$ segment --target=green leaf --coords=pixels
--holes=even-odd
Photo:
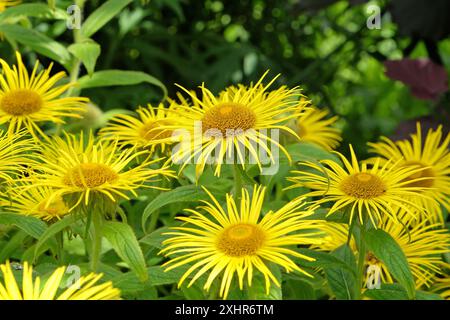
[[[31,216],[27,216],[18,214],[8,213],[0,213],[0,224],[13,225],[17,227],[36,239],[39,239],[45,231],[46,231],[47,227],[46,223],[37,218]]]
[[[347,271],[347,268],[339,267],[330,267],[328,268],[324,268],[327,279],[329,284],[337,299],[352,300],[357,297],[357,290],[359,290],[354,272]],[[353,253],[350,247],[346,244],[332,252],[332,255],[344,262],[351,270],[356,270],[356,261]]]
[[[64,218],[56,222],[48,227],[45,231],[39,238],[37,244],[36,242],[35,251],[35,260],[38,256],[42,252],[39,250],[41,246],[58,233],[72,225],[79,219],[79,216],[71,215],[69,215]]]
[[[207,198],[207,194],[200,187],[193,185],[184,186],[178,187],[170,191],[166,192],[160,194],[149,203],[145,209],[143,213],[141,222],[143,230],[146,230],[145,226],[148,219],[153,212],[158,209],[168,204],[174,203],[187,202],[198,201]]]
[[[264,277],[260,272],[256,272],[254,275],[251,286],[247,288],[246,293],[248,299],[255,300],[282,300],[282,289],[274,284],[271,285],[268,294],[266,292],[266,281]],[[280,284],[282,283],[281,274],[280,268],[277,266],[269,263],[269,269]],[[231,295],[229,299],[232,299]]]
[[[443,297],[438,294],[429,292],[421,291],[417,290],[419,291],[416,291],[416,300],[444,300]]]
[[[147,278],[148,280],[144,283],[137,278],[135,273],[129,272],[120,276],[111,279],[113,282],[115,287],[119,288],[123,292],[134,292],[142,290],[149,286],[165,285],[174,284],[178,282],[182,276],[187,270],[188,266],[185,266],[166,272],[164,270],[161,266],[154,266],[146,268]]]
[[[170,231],[170,227],[163,227],[158,229],[147,235],[141,239],[140,238],[140,242],[151,246],[160,249],[162,248],[162,242],[168,238],[168,236],[163,234]]]
[[[340,163],[339,159],[336,155],[329,152],[312,143],[304,142],[299,142],[287,146],[286,149],[292,158],[293,162],[305,161],[324,160],[331,160]]]
[[[390,235],[381,229],[374,229],[366,232],[365,237],[365,241],[368,248],[376,257],[382,261],[392,275],[400,284],[404,286],[409,298],[413,299],[415,295],[415,282],[406,257],[402,249]]]
[[[404,287],[399,284],[381,284],[380,289],[372,289],[364,291],[364,295],[369,298],[376,300],[408,300],[408,295]]]
[[[188,300],[204,300],[208,298],[209,297],[205,296],[206,292],[198,283],[194,283],[191,287],[183,286],[181,288],[182,293],[183,291],[183,297]]]
[[[11,7],[4,11],[0,15],[0,22],[13,18],[28,17],[47,18],[60,19],[62,20],[67,19],[68,15],[65,11],[58,8],[51,9],[48,5],[41,3],[26,3]]]
[[[111,244],[116,253],[122,260],[128,264],[130,268],[134,271],[141,281],[147,280],[148,276],[144,256],[140,247],[139,243],[133,230],[128,224],[117,222],[106,222],[103,228],[103,232],[105,237]]]
[[[73,44],[68,47],[68,51],[71,53],[83,63],[89,75],[92,75],[98,58],[100,55],[101,49],[100,45],[95,42],[91,40],[85,40],[84,42],[78,43]]]
[[[24,241],[27,237],[27,233],[21,230],[19,230],[19,231],[15,233],[1,249],[0,252],[0,263],[4,262],[7,258],[10,258],[12,254],[17,254],[22,245],[23,245]]]
[[[78,80],[79,87],[82,89],[99,87],[114,86],[119,86],[134,85],[142,83],[148,83],[159,87],[163,92],[165,97],[167,94],[167,90],[163,83],[154,77],[143,72],[139,71],[111,70],[103,70],[95,72],[91,76],[87,75],[82,77]]]
[[[299,264],[307,267],[316,268],[320,267],[324,269],[335,268],[340,268],[344,269],[348,272],[352,273],[355,278],[356,276],[356,268],[347,264],[347,262],[336,256],[329,253],[315,251],[308,249],[300,248],[295,250],[299,252],[299,253],[310,257],[315,259],[315,261],[307,261],[302,259],[298,259],[295,261]]]
[[[19,25],[5,24],[0,24],[0,32],[4,34],[7,38],[11,39],[28,46],[35,51],[56,61],[67,68],[68,68],[71,57],[69,52],[63,45],[59,43],[39,32],[35,30],[27,29]]]
[[[48,5],[51,9],[55,9],[56,7],[56,0],[47,0]]]
[[[99,30],[115,16],[124,8],[133,1],[131,0],[109,0],[104,3],[98,8],[86,19],[81,28],[81,33],[84,37],[89,38]]]
[[[283,297],[287,300],[315,300],[316,296],[315,291],[311,284],[306,281],[300,280],[289,280],[283,284]]]

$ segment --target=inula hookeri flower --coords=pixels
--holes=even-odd
[[[6,61],[0,59],[3,72],[0,76],[0,124],[8,123],[9,128],[8,133],[18,132],[23,126],[35,137],[39,135],[46,136],[38,126],[42,122],[64,123],[63,117],[68,117],[81,118],[80,112],[85,111],[85,105],[88,99],[81,97],[61,97],[74,83],[69,83],[62,85],[55,85],[58,81],[65,77],[65,72],[60,72],[50,77],[52,66],[51,64],[48,69],[38,72],[39,62],[36,63],[30,74],[24,64],[20,53],[16,51],[17,64],[11,68]]]
[[[102,275],[92,273],[82,277],[64,289],[59,288],[63,285],[62,281],[67,267],[60,267],[54,271],[52,275],[46,280],[42,282],[39,276],[33,277],[33,269],[26,261],[23,266],[21,286],[19,286],[18,282],[9,262],[0,266],[0,270],[3,276],[3,282],[0,280],[0,300],[116,300],[120,299],[120,291],[112,286],[112,282],[98,283]]]
[[[245,277],[250,287],[256,271],[264,275],[267,294],[273,281],[277,286],[281,285],[268,266],[269,263],[277,264],[287,272],[297,271],[304,274],[309,275],[293,261],[292,257],[313,261],[313,259],[293,250],[291,246],[322,243],[321,233],[314,229],[314,221],[305,219],[314,212],[310,209],[304,209],[305,202],[301,199],[290,202],[280,209],[274,212],[270,211],[263,215],[262,206],[264,199],[265,188],[255,186],[251,197],[246,189],[242,189],[242,198],[238,206],[231,194],[227,194],[226,209],[222,208],[213,195],[208,192],[211,202],[204,201],[204,206],[200,207],[205,213],[194,210],[186,210],[191,216],[177,218],[186,223],[179,227],[172,228],[172,232],[166,233],[171,237],[163,243],[165,247],[161,252],[173,258],[164,265],[167,271],[191,263],[193,264],[180,279],[179,286],[190,276],[194,275],[188,284],[191,285],[202,275],[209,272],[203,289],[208,290],[221,273],[220,297],[227,298],[234,277],[236,276],[241,290],[243,289]]]

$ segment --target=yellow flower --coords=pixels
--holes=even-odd
[[[222,273],[220,296],[226,299],[235,274],[237,274],[240,289],[242,289],[245,276],[250,287],[255,271],[259,271],[265,278],[266,290],[268,294],[272,282],[280,287],[280,283],[267,266],[268,263],[274,263],[284,268],[286,272],[297,271],[310,276],[294,262],[289,256],[305,259],[309,261],[315,260],[287,247],[322,242],[314,228],[314,221],[302,219],[313,213],[312,209],[303,210],[304,204],[303,199],[298,199],[287,204],[276,212],[271,211],[262,217],[262,206],[264,199],[265,188],[255,185],[252,198],[246,189],[242,189],[242,198],[239,208],[230,194],[226,195],[226,210],[223,209],[213,195],[206,190],[211,198],[211,202],[204,201],[205,206],[200,206],[207,214],[194,210],[185,210],[193,215],[186,217],[178,217],[179,220],[186,222],[183,226],[172,228],[173,232],[169,232],[170,238],[162,242],[165,247],[161,252],[167,255],[176,255],[173,259],[163,265],[167,271],[187,264],[194,263],[179,280],[179,287],[192,273],[196,271],[188,286],[192,285],[200,276],[210,271],[204,289],[209,290],[214,280]]]
[[[408,227],[406,224],[409,220],[405,212],[401,210],[396,215],[406,223],[404,224],[392,221],[391,219],[385,219],[380,223],[378,227],[391,235],[402,249],[406,257],[412,273],[414,277],[417,289],[423,286],[430,286],[435,276],[442,274],[442,268],[449,265],[443,261],[441,255],[450,252],[450,235],[447,229],[443,229],[440,224],[431,224],[425,220],[418,224]],[[324,244],[314,245],[313,248],[327,251],[331,251],[346,243],[348,239],[349,225],[330,222],[325,223],[319,228],[327,234]],[[369,251],[365,258],[367,270],[372,266],[377,266],[380,270],[381,281],[384,283],[393,283],[394,280],[386,266]],[[350,246],[357,255],[357,249],[353,237]]]
[[[147,108],[138,107],[137,112],[139,118],[127,115],[118,115],[114,117],[109,125],[101,130],[100,134],[103,139],[117,139],[121,145],[129,145],[137,147],[141,149],[149,149],[154,152],[155,147],[159,146],[164,153],[166,142],[161,142],[160,140],[169,138],[172,134],[171,130],[167,131],[159,129],[163,125],[171,125],[174,121],[174,115],[171,111],[173,104],[166,109],[162,103],[156,109],[149,104]]]
[[[420,123],[417,123],[417,132],[411,135],[412,141],[405,140],[394,142],[386,137],[382,137],[380,142],[367,144],[371,147],[371,151],[382,157],[385,161],[390,160],[398,162],[400,166],[409,167],[419,167],[424,169],[404,178],[411,183],[405,185],[417,187],[416,193],[425,195],[425,197],[410,196],[409,199],[416,202],[434,217],[435,221],[443,222],[443,218],[441,212],[440,203],[450,212],[450,153],[449,149],[450,141],[450,135],[449,133],[443,141],[442,132],[442,126],[439,126],[437,130],[430,129],[424,141],[422,141],[422,132]],[[418,217],[424,217],[423,213]]]
[[[448,274],[443,278],[436,278],[435,280],[434,289],[433,291],[437,292],[446,300],[450,300],[450,277]]]
[[[69,213],[70,209],[62,196],[52,197],[55,191],[51,188],[42,186],[27,188],[23,185],[13,185],[4,199],[2,199],[2,205],[9,208],[10,211],[20,214],[34,216],[46,221],[49,221],[61,218]]]
[[[15,6],[21,3],[21,1],[19,0],[0,0],[0,12],[2,12],[7,9],[7,7]]]
[[[328,110],[322,110],[312,106],[307,108],[304,113],[300,115],[296,121],[296,126],[297,132],[301,140],[304,141],[313,143],[329,151],[333,150],[340,145],[339,144],[342,139],[340,130],[331,126],[338,120],[337,116],[326,119],[327,115],[329,114]]]
[[[272,149],[280,149],[290,158],[285,148],[278,143],[276,135],[280,130],[290,133],[298,138],[295,132],[287,126],[287,121],[298,116],[302,110],[302,105],[298,101],[299,94],[297,88],[291,89],[284,87],[271,91],[267,91],[276,79],[275,77],[267,86],[261,84],[265,74],[258,82],[247,87],[242,85],[229,87],[215,97],[203,84],[200,88],[203,96],[199,99],[196,94],[183,88],[192,101],[189,106],[186,99],[182,99],[182,103],[175,109],[179,120],[175,125],[161,126],[165,129],[172,130],[181,142],[178,149],[173,151],[172,160],[177,163],[183,163],[181,170],[194,159],[197,177],[201,175],[206,164],[216,164],[215,175],[220,177],[221,167],[224,162],[242,165],[244,168],[246,163],[257,164],[262,171],[262,164],[276,163]]]
[[[60,72],[50,77],[52,65],[44,71],[36,72],[40,63],[36,63],[30,75],[22,61],[20,53],[16,51],[17,65],[10,68],[6,61],[0,58],[0,63],[3,69],[3,74],[0,75],[0,124],[9,123],[8,133],[16,132],[24,126],[37,139],[37,133],[45,137],[46,136],[39,127],[37,123],[49,121],[55,123],[64,123],[63,117],[81,118],[79,113],[85,110],[85,104],[88,100],[87,98],[77,97],[66,97],[58,98],[74,84],[70,83],[59,86],[54,85],[65,76],[65,72]]]
[[[359,164],[353,149],[350,144],[351,160],[347,160],[345,156],[336,151],[344,164],[344,168],[332,160],[322,160],[321,164],[310,162],[301,163],[307,167],[314,169],[314,171],[292,171],[298,176],[287,178],[294,183],[290,188],[304,186],[313,190],[303,196],[322,197],[314,202],[320,204],[328,202],[333,202],[329,215],[341,209],[347,209],[350,213],[350,221],[352,221],[356,210],[362,224],[367,214],[374,226],[378,225],[374,218],[381,222],[383,215],[396,220],[396,216],[391,213],[397,207],[404,208],[413,218],[416,210],[422,209],[407,199],[413,195],[419,196],[417,192],[418,187],[410,186],[404,181],[406,177],[416,174],[423,168],[407,167],[402,167],[389,163],[380,166],[380,160],[375,161],[372,167],[368,168],[366,163]]]
[[[42,163],[36,166],[36,173],[27,180],[34,186],[46,186],[54,189],[54,193],[49,198],[47,202],[51,203],[60,196],[71,194],[78,198],[71,210],[84,200],[84,205],[88,205],[90,197],[97,195],[102,195],[113,202],[121,198],[129,199],[127,191],[137,197],[136,189],[143,186],[145,182],[149,182],[159,175],[166,176],[173,176],[171,171],[165,167],[154,169],[149,168],[155,161],[145,160],[138,165],[130,168],[131,162],[144,152],[135,152],[131,149],[125,150],[118,150],[117,141],[95,141],[92,132],[86,140],[82,132],[80,136],[65,134],[65,138],[56,137],[42,146]]]
[[[36,152],[36,148],[33,144],[33,140],[25,138],[24,132],[12,135],[9,135],[0,130],[0,182],[12,183],[17,177],[25,172],[28,166],[32,165],[34,162],[32,153]]]
[[[66,271],[66,267],[61,267],[55,270],[51,276],[45,281],[41,281],[39,276],[33,278],[33,269],[26,261],[23,266],[22,279],[22,285],[20,289],[12,270],[11,265],[9,262],[0,266],[3,276],[3,283],[0,281],[0,300],[120,300],[120,291],[112,286],[111,282],[97,284],[102,275],[92,273],[86,276],[83,276],[64,290],[61,289],[63,277]]]

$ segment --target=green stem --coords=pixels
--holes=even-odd
[[[70,71],[70,81],[71,83],[75,83],[78,79],[81,65],[81,60],[75,57],[72,67]],[[73,28],[73,43],[80,43],[82,40],[82,36],[80,30],[80,29]],[[76,0],[75,3],[80,9],[82,13],[83,11],[85,0]],[[74,94],[75,88],[73,85],[72,87],[70,87],[67,93],[67,96],[71,96]]]
[[[91,271],[96,272],[100,261],[101,252],[102,238],[102,226],[103,218],[101,212],[94,210],[92,216],[92,238],[91,259],[90,261]]]
[[[365,243],[365,238],[366,226],[367,220],[365,214],[364,216],[363,222],[360,226],[359,230],[360,230],[359,238],[358,251],[358,273],[357,284],[359,288],[359,297],[361,296],[362,290],[364,287],[365,260],[366,256],[367,250]]]
[[[57,242],[58,252],[58,260],[60,265],[64,265],[64,244],[64,236],[63,231],[62,231],[58,233],[56,238]]]
[[[234,180],[234,188],[235,192],[236,200],[238,200],[241,198],[242,194],[242,177],[240,171],[240,170],[237,164],[234,164],[233,166]]]

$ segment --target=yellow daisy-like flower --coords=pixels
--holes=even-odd
[[[432,214],[436,221],[443,221],[440,204],[450,211],[450,153],[449,149],[450,141],[450,133],[443,140],[442,129],[440,125],[437,130],[430,129],[424,141],[422,141],[422,132],[420,123],[417,123],[417,132],[411,135],[412,141],[405,140],[394,142],[386,137],[382,137],[380,142],[367,144],[371,147],[371,151],[382,157],[386,161],[391,160],[399,163],[399,165],[407,167],[420,167],[424,169],[409,176],[405,177],[405,181],[410,183],[405,185],[417,187],[416,193],[425,195],[427,197],[417,197],[413,194],[409,199],[416,202],[422,207]],[[419,179],[421,180],[411,181],[414,179]],[[419,217],[423,217],[422,213]]]
[[[159,142],[172,136],[172,132],[170,131],[159,129],[163,125],[170,125],[174,123],[174,115],[171,111],[173,104],[166,109],[162,103],[156,109],[149,104],[146,109],[141,107],[136,110],[139,118],[127,115],[118,115],[114,117],[109,125],[100,131],[100,135],[105,139],[117,139],[121,145],[128,145],[144,149],[154,150],[156,146],[160,147],[163,153],[167,142]]]
[[[20,214],[34,216],[46,221],[51,221],[60,219],[69,213],[70,209],[61,195],[54,197],[53,195],[55,191],[51,187],[42,186],[27,188],[23,188],[27,186],[19,185],[14,185],[9,191],[6,198],[4,198],[1,204],[6,207],[11,211]]]
[[[21,1],[13,0],[0,0],[0,12],[2,12],[7,9],[7,7],[15,6],[21,3]]]
[[[31,139],[26,138],[23,132],[13,135],[9,135],[2,131],[0,131],[0,182],[12,183],[17,177],[27,170],[27,167],[35,163],[32,152],[36,152],[36,147]]]
[[[304,204],[303,199],[298,199],[287,204],[276,212],[271,211],[262,217],[262,206],[264,199],[265,187],[255,186],[251,198],[247,190],[242,189],[242,198],[239,208],[230,194],[226,195],[226,210],[223,209],[213,195],[208,192],[212,202],[203,201],[205,205],[201,207],[209,216],[195,210],[185,210],[193,215],[186,217],[177,217],[188,224],[172,228],[173,232],[169,232],[170,238],[162,242],[165,247],[161,252],[167,255],[176,255],[173,259],[163,265],[167,271],[190,263],[194,263],[179,280],[179,287],[192,273],[197,271],[189,283],[189,287],[201,276],[210,270],[209,275],[204,286],[204,290],[209,290],[214,280],[222,273],[220,296],[226,299],[235,273],[239,283],[239,289],[243,289],[244,278],[246,277],[250,287],[255,271],[259,271],[265,278],[266,288],[268,294],[272,282],[279,286],[279,282],[269,269],[267,263],[274,263],[284,268],[286,272],[297,271],[310,276],[296,264],[289,256],[300,258],[310,261],[314,260],[287,247],[292,246],[319,243],[323,240],[318,236],[322,234],[314,230],[314,221],[303,219],[313,213],[313,209],[303,210]]]
[[[38,126],[38,122],[43,122],[64,123],[63,117],[81,118],[80,112],[85,111],[85,104],[89,99],[81,97],[66,97],[58,98],[66,91],[75,84],[71,83],[59,86],[55,86],[58,81],[65,77],[65,72],[60,72],[50,77],[52,63],[48,69],[38,72],[39,62],[36,63],[30,75],[22,61],[20,53],[16,51],[17,64],[10,68],[6,61],[0,58],[0,63],[3,69],[3,74],[0,75],[0,124],[9,123],[8,133],[16,132],[24,126],[37,139],[37,132],[44,137],[47,137]]]
[[[338,147],[342,139],[340,130],[332,126],[338,119],[337,115],[327,119],[329,112],[328,110],[322,110],[312,106],[307,108],[304,113],[300,115],[296,121],[296,125],[297,133],[302,141],[311,142],[329,151],[333,150]]]
[[[228,87],[216,97],[203,85],[200,87],[203,96],[199,99],[196,94],[182,88],[190,97],[192,101],[191,105],[182,102],[176,110],[179,120],[177,124],[169,126],[161,126],[165,129],[172,130],[177,137],[182,141],[173,152],[172,160],[177,163],[183,163],[180,170],[193,161],[196,165],[197,178],[202,173],[206,164],[216,164],[215,175],[220,176],[222,163],[237,163],[244,168],[246,163],[257,164],[262,171],[262,164],[275,163],[273,149],[280,149],[290,158],[284,147],[278,143],[278,129],[287,132],[298,138],[295,132],[287,126],[287,121],[298,116],[302,110],[302,105],[298,101],[299,96],[298,88],[288,89],[284,87],[271,91],[267,91],[276,79],[275,77],[267,86],[262,84],[265,74],[258,82],[247,87],[242,85]]]
[[[103,274],[96,274],[92,273],[86,276],[83,276],[64,290],[59,289],[65,284],[62,282],[66,271],[66,267],[61,267],[55,270],[51,276],[45,281],[41,281],[39,276],[33,278],[33,269],[26,261],[23,266],[22,279],[22,286],[20,287],[17,282],[10,263],[8,261],[6,264],[0,265],[0,269],[3,275],[3,283],[0,281],[0,300],[120,300],[120,291],[112,286],[111,282],[99,284],[98,283]]]
[[[425,220],[409,228],[404,224],[392,221],[391,219],[385,219],[379,226],[379,228],[390,234],[402,249],[406,257],[412,273],[414,277],[417,289],[423,286],[430,286],[435,276],[442,274],[442,269],[449,264],[444,262],[441,255],[450,252],[450,235],[447,230],[442,228],[441,224],[431,224]],[[348,239],[349,226],[345,224],[328,222],[319,228],[327,234],[325,238],[327,241],[321,244],[312,246],[313,248],[322,250],[331,251],[346,243]],[[370,252],[368,252],[365,259],[368,272],[373,266],[378,267],[380,279],[376,280],[385,283],[393,283],[394,281],[389,271],[383,263],[379,260]],[[396,213],[405,222],[409,221],[404,211]],[[356,255],[357,249],[354,239],[351,240],[350,244]],[[370,276],[367,272],[365,276]]]
[[[54,192],[47,201],[51,203],[61,196],[68,194],[75,195],[78,199],[72,209],[83,201],[87,207],[90,197],[97,195],[102,195],[114,202],[121,198],[129,199],[127,191],[137,197],[136,189],[160,175],[165,176],[173,176],[172,172],[165,167],[154,169],[148,167],[158,160],[151,161],[145,160],[138,165],[128,168],[133,160],[144,152],[135,152],[131,149],[125,150],[119,150],[117,141],[95,141],[92,132],[86,140],[82,132],[80,136],[65,134],[65,138],[55,137],[48,143],[43,146],[42,157],[42,163],[36,167],[36,174],[31,176],[28,180],[34,186],[45,186],[53,188]]]
[[[325,167],[317,163],[309,162],[301,163],[315,171],[292,171],[298,176],[287,178],[294,183],[290,188],[305,186],[313,190],[303,195],[313,197],[318,196],[322,197],[314,202],[318,204],[329,202],[334,202],[327,215],[342,209],[348,209],[350,213],[350,221],[352,221],[356,210],[362,224],[367,214],[375,227],[378,223],[374,220],[381,221],[384,215],[397,221],[396,215],[391,214],[396,207],[404,208],[413,218],[416,210],[422,209],[407,199],[413,195],[421,196],[417,194],[418,187],[411,186],[404,182],[405,178],[420,172],[423,168],[407,167],[400,167],[394,164],[386,163],[382,166],[380,165],[381,159],[377,160],[372,167],[368,168],[366,163],[359,164],[353,149],[350,144],[351,160],[347,160],[345,156],[335,151],[344,164],[344,168],[332,160],[326,160],[320,161]]]

